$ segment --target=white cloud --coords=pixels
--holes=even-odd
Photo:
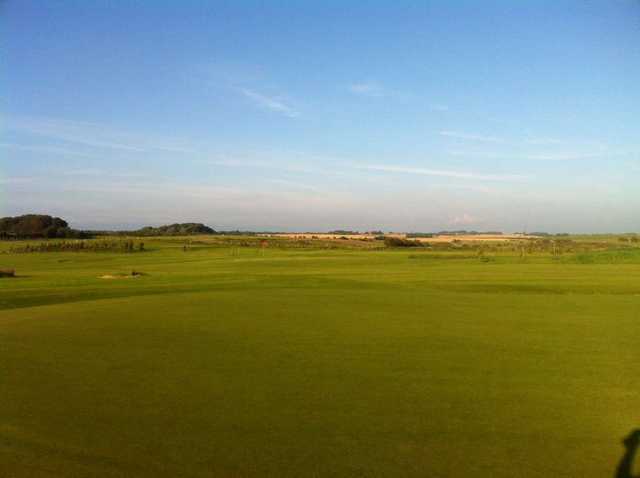
[[[243,95],[251,100],[259,106],[284,115],[288,117],[293,118],[300,116],[300,113],[280,99],[275,97],[270,97],[259,93],[253,90],[245,88],[240,88],[239,90]]]
[[[495,181],[518,181],[527,179],[527,176],[520,175],[502,174],[484,174],[472,172],[457,171],[439,170],[419,168],[392,166],[378,165],[368,165],[360,167],[363,169],[386,172],[412,174],[432,176],[445,177],[460,179],[465,179]]]

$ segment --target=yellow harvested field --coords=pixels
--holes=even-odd
[[[269,237],[280,237],[294,239],[321,239],[325,240],[336,239],[341,239],[345,238],[352,239],[373,239],[377,236],[370,234],[352,234],[346,235],[338,234],[316,233],[279,233],[277,234],[259,234],[260,236]],[[402,237],[405,235],[397,235],[396,236]]]
[[[479,241],[496,242],[500,242],[516,240],[531,239],[536,237],[523,234],[503,234],[499,235],[487,234],[478,234],[476,235],[437,235],[431,238],[416,238],[414,239],[423,242],[453,242],[453,240],[475,242]]]

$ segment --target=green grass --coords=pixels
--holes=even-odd
[[[185,253],[179,240],[144,239],[150,252],[130,254],[99,253],[0,254],[0,268],[16,268],[17,278],[0,279],[0,459],[3,477],[258,477],[389,477],[610,477],[622,453],[621,438],[640,423],[640,340],[640,259],[635,252],[593,252],[592,261],[579,254],[555,258],[541,254],[519,258],[516,253],[491,254],[487,262],[468,252],[391,251],[366,249],[278,248],[261,249],[202,244]],[[97,277],[134,270],[148,274],[132,279],[106,280]]]

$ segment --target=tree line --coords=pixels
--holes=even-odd
[[[60,218],[47,215],[28,214],[20,216],[0,218],[0,239],[8,240],[13,239],[64,238],[74,238],[81,239],[90,237],[89,233],[70,228],[67,222]]]

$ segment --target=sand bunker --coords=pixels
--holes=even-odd
[[[139,276],[123,275],[103,275],[98,277],[100,279],[110,279],[108,280],[115,279],[126,279],[135,278]]]
[[[137,278],[147,274],[141,273],[143,272],[132,271],[131,273],[127,274],[124,273],[120,274],[108,274],[97,277],[100,279],[112,280],[116,279],[126,279]]]

